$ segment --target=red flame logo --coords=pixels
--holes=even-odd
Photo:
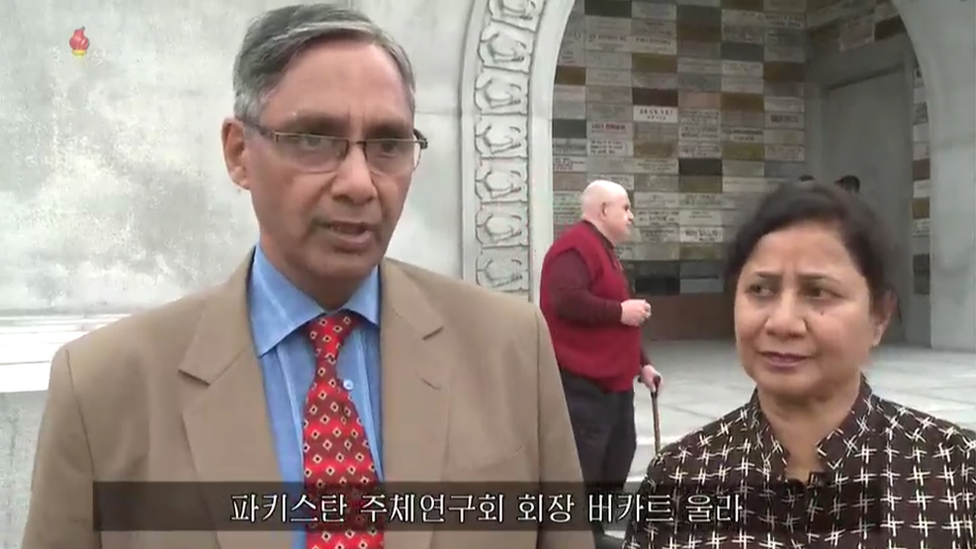
[[[74,55],[81,56],[85,54],[89,47],[90,43],[89,39],[85,36],[85,27],[80,27],[74,31],[69,41],[69,45],[71,48]]]

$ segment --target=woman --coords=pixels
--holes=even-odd
[[[755,381],[756,389],[750,402],[665,449],[651,463],[630,516],[625,549],[783,549],[826,547],[848,549],[959,549],[976,547],[973,537],[976,503],[976,440],[957,426],[874,395],[862,374],[873,348],[880,342],[896,304],[894,288],[896,258],[882,222],[862,199],[833,185],[805,182],[782,186],[763,199],[755,214],[743,224],[729,250],[726,280],[733,293],[736,347],[743,370]]]

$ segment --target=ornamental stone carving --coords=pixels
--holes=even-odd
[[[473,215],[474,238],[476,242],[473,259],[475,280],[479,285],[528,298],[532,285],[530,265],[531,227],[529,211],[529,121],[530,75],[538,28],[547,0],[488,0],[477,47],[477,64],[474,75],[473,122],[474,164],[474,202],[464,215]]]

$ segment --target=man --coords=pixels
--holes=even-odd
[[[860,186],[860,182],[859,178],[853,175],[845,175],[837,180],[835,184],[841,188],[853,194],[859,194]]]
[[[577,531],[454,531],[450,529],[307,531],[299,524],[288,531],[231,531],[227,524],[230,507],[210,495],[204,481],[306,481],[309,491],[317,484],[423,481],[520,482],[581,481],[570,424],[545,321],[532,305],[383,257],[401,213],[413,172],[427,142],[414,128],[414,75],[404,50],[359,12],[324,4],[284,7],[264,14],[249,27],[234,66],[235,113],[222,127],[223,152],[231,180],[250,194],[260,231],[259,244],[225,285],[100,329],[60,349],[53,360],[47,404],[41,425],[23,549],[404,549],[593,548],[591,535]],[[151,503],[178,509],[204,500],[214,527],[195,532],[94,532],[93,481],[186,481],[200,484],[198,497]]]
[[[631,299],[628,282],[613,247],[627,238],[633,218],[627,191],[617,183],[599,180],[590,183],[581,196],[582,220],[570,227],[558,237],[544,258],[541,276],[541,308],[549,327],[568,405],[584,480],[592,491],[622,489],[628,476],[637,445],[634,411],[634,382],[637,377],[655,392],[662,379],[643,351],[641,327],[651,314],[651,307],[645,300]],[[603,524],[593,523],[597,540],[603,537]]]

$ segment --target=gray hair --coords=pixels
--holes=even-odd
[[[374,44],[384,49],[394,61],[403,81],[411,114],[415,108],[415,79],[413,69],[405,50],[390,35],[359,11],[334,5],[318,3],[288,6],[266,12],[249,25],[234,64],[233,72],[234,114],[239,119],[256,121],[262,113],[266,98],[280,82],[295,57],[312,46],[330,41],[352,39]]]

